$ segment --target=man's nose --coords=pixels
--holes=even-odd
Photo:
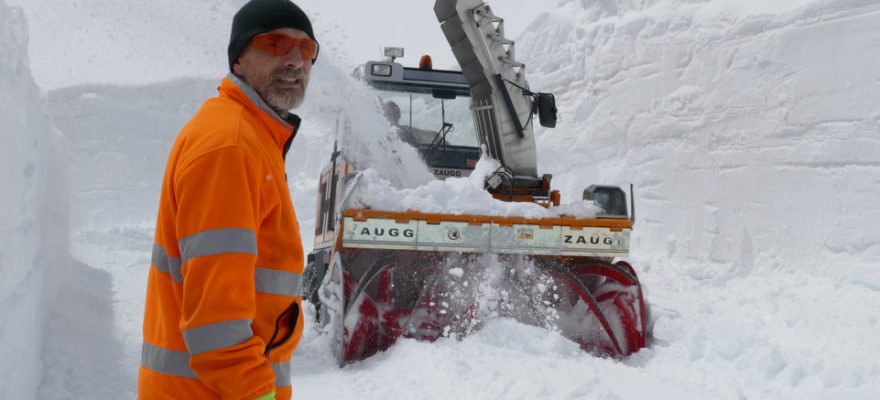
[[[285,66],[290,67],[297,69],[302,68],[306,61],[301,56],[301,51],[299,47],[295,47],[294,49],[284,56],[284,62]]]

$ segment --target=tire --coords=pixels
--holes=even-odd
[[[321,302],[318,293],[322,278],[321,275],[317,269],[314,261],[309,261],[304,269],[303,278],[303,299],[313,304],[315,308],[315,322],[320,322],[320,316]]]

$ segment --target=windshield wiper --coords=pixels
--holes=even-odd
[[[431,147],[429,153],[432,159],[440,147],[443,146],[444,150],[447,143],[446,136],[454,130],[453,124],[446,121],[445,118],[445,101],[441,100],[441,115],[442,125],[431,144]]]

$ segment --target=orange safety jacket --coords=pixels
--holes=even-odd
[[[138,380],[138,399],[252,399],[275,390],[277,399],[292,398],[289,362],[302,334],[301,299],[303,252],[300,233],[286,180],[284,157],[300,121],[294,114],[286,120],[270,109],[250,86],[231,73],[218,88],[219,96],[207,100],[177,138],[168,159],[161,194],[152,260],[149,274],[143,330],[144,342]]]

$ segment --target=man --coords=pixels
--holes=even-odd
[[[220,84],[218,96],[207,101],[179,134],[168,159],[161,195],[152,264],[149,274],[144,323],[144,340],[138,386],[140,399],[291,399],[289,360],[302,335],[301,300],[301,274],[303,270],[303,251],[297,222],[287,186],[284,159],[301,119],[288,111],[302,103],[319,47],[307,15],[289,0],[251,0],[234,17],[228,53],[231,74]]]
[[[418,143],[412,132],[412,129],[408,126],[401,126],[399,122],[401,117],[401,112],[399,106],[393,101],[390,100],[382,104],[382,110],[385,117],[403,142],[415,147],[419,144]]]

